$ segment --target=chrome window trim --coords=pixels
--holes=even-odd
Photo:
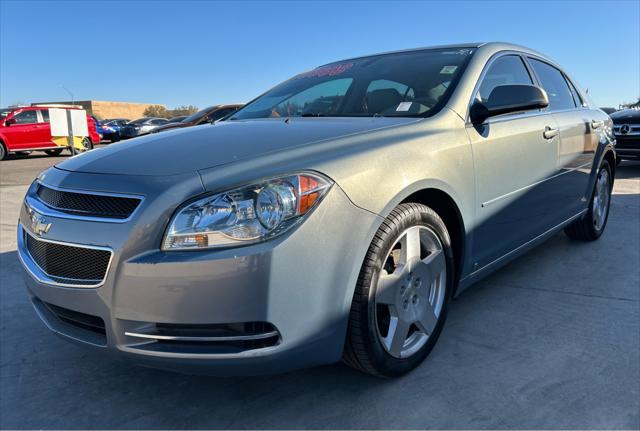
[[[25,201],[31,208],[43,215],[59,218],[110,223],[125,223],[130,221],[139,210],[144,201],[145,197],[141,195],[128,194],[105,192],[88,191],[80,189],[70,189],[53,186],[45,183],[41,180],[37,178],[36,182],[39,186],[43,186],[50,189],[62,192],[91,195],[112,197],[116,197],[140,200],[139,204],[127,218],[115,218],[92,216],[85,216],[77,214],[70,214],[64,211],[60,208],[54,207],[40,200],[35,190],[32,195],[27,194]]]
[[[42,238],[35,235],[25,228],[22,223],[18,223],[17,231],[17,241],[18,239],[17,249],[19,258],[24,267],[35,280],[43,284],[59,287],[70,288],[98,288],[104,285],[108,276],[113,260],[113,250],[109,247],[85,245],[84,244],[70,243]],[[49,243],[79,248],[107,251],[111,254],[107,266],[104,278],[97,283],[91,284],[78,284],[60,283],[53,278],[62,279],[65,277],[57,277],[46,273],[35,261],[31,256],[25,244],[24,235],[29,235],[36,240]],[[82,279],[77,280],[86,281]]]

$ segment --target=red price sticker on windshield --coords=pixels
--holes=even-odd
[[[296,76],[295,79],[316,77],[336,76],[342,74],[353,66],[353,63],[344,63],[342,64],[325,66],[317,68],[308,72],[303,73]]]

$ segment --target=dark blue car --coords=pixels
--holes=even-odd
[[[118,142],[121,138],[121,134],[120,136],[121,128],[130,120],[121,118],[119,119],[112,119],[104,120],[102,123],[103,139],[112,142]]]

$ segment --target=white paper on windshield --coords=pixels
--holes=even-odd
[[[458,66],[445,66],[441,69],[440,74],[452,74],[456,71],[457,67]]]
[[[407,111],[409,110],[412,104],[412,102],[402,102],[397,106],[396,111],[401,111],[399,112]]]

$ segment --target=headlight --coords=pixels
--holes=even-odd
[[[301,173],[264,180],[251,185],[212,195],[187,204],[175,214],[166,232],[162,247],[164,251],[202,249],[231,246],[262,241],[282,233],[303,219],[306,214],[319,203],[333,183],[328,179],[318,174]]]

